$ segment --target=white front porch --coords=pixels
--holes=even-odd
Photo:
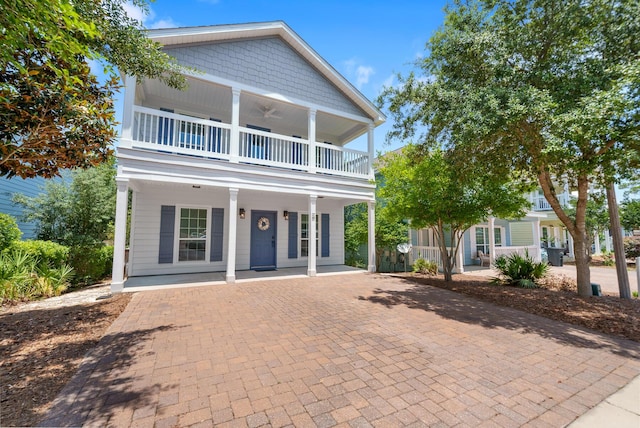
[[[218,285],[227,283],[225,276],[225,272],[207,272],[203,273],[142,276],[127,278],[122,292],[148,291],[157,289],[176,288]],[[262,271],[246,270],[236,271],[236,283],[240,283],[287,279],[299,279],[308,277],[307,272],[305,267],[294,267],[292,268],[285,268],[269,271]],[[368,271],[344,265],[330,265],[328,266],[318,266],[317,271],[317,276],[329,276],[351,274],[359,274],[366,273]]]

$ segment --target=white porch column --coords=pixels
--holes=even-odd
[[[316,147],[316,117],[317,111],[314,109],[310,109],[308,112],[308,138],[309,142],[308,146],[309,154],[309,164],[308,169],[310,173],[316,173],[316,168],[317,162],[316,158],[317,154]]]
[[[368,170],[368,174],[370,179],[374,179],[374,169],[373,164],[375,155],[374,148],[374,124],[370,123],[368,127]]]
[[[369,201],[368,204],[368,271],[372,273],[376,272],[376,256],[375,233],[375,201]]]
[[[309,238],[308,259],[308,270],[307,275],[311,277],[315,277],[317,273],[316,268],[316,255],[317,257],[316,244],[317,240],[316,231],[317,195],[309,195],[309,211],[308,234]]]
[[[568,256],[572,258],[575,258],[574,247],[574,241],[572,236],[569,232],[568,237],[569,252]]]
[[[557,247],[561,246],[561,243],[562,238],[561,235],[561,228],[559,227],[554,227],[553,229],[554,235],[554,239],[553,237],[554,243],[553,247],[559,248]]]
[[[114,238],[114,250],[112,271],[111,292],[116,293],[122,292],[124,285],[125,252],[126,238],[126,231],[128,204],[128,187],[129,179],[118,177],[116,179],[117,187],[115,225]]]
[[[495,259],[495,230],[494,232],[495,224],[495,218],[491,215],[488,220],[488,226],[489,232],[488,230],[489,240],[489,248],[490,266],[493,266]]]
[[[228,243],[227,259],[226,278],[226,283],[235,283],[236,276],[235,276],[237,233],[238,205],[237,198],[239,190],[236,188],[229,188],[229,220]]]
[[[533,222],[533,243],[536,248],[535,260],[538,262],[541,262],[541,247],[540,236],[541,230],[540,221],[541,220],[537,219]]]
[[[458,251],[456,254],[456,273],[460,274],[464,273],[464,239],[461,235],[459,244]]]
[[[594,242],[595,248],[594,255],[600,255],[601,253],[601,247],[599,233],[595,232],[594,235]]]
[[[239,162],[239,143],[240,139],[239,130],[240,101],[240,89],[232,88],[232,115],[231,122],[230,155],[230,162],[237,163]]]
[[[122,131],[121,139],[127,141],[123,144],[129,147],[132,137],[133,115],[133,108],[135,100],[136,84],[136,77],[134,76],[126,75],[124,79],[125,81],[125,90],[123,104]],[[119,145],[123,145],[122,140]]]
[[[607,253],[611,253],[612,252],[611,241],[612,238],[609,232],[609,229],[608,229],[604,231],[605,241],[605,245]]]

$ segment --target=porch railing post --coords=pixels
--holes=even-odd
[[[240,133],[239,126],[240,104],[240,89],[232,88],[232,112],[231,125],[230,148],[229,152],[230,158],[230,162],[235,163],[239,163],[239,153]]]
[[[317,156],[316,149],[316,117],[317,111],[311,108],[308,112],[308,136],[309,142],[308,146],[309,154],[308,160],[309,159],[308,171],[311,173],[316,173],[316,167],[317,163],[316,156]]]

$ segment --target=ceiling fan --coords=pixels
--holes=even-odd
[[[278,113],[277,109],[271,105],[267,106],[262,106],[260,107],[260,111],[264,119],[271,118],[277,119],[281,119],[283,117],[278,114]]]

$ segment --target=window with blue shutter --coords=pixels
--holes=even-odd
[[[224,224],[224,208],[212,208],[212,216],[211,227],[212,231],[211,238],[211,242],[210,261],[214,262],[223,260],[223,246]]]
[[[321,257],[330,257],[330,218],[329,214],[322,214],[321,217]]]
[[[289,212],[288,239],[288,258],[293,259],[298,258],[298,245],[297,247],[298,239],[298,212]]]

